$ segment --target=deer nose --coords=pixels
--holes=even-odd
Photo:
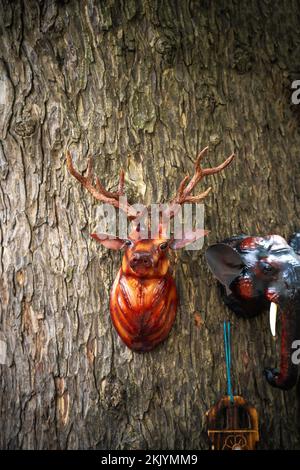
[[[147,252],[135,252],[131,260],[130,264],[133,268],[138,265],[141,266],[149,267],[152,266],[152,259],[151,254],[150,254]]]

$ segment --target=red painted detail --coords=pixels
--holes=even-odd
[[[253,295],[253,283],[251,279],[246,277],[244,277],[239,280],[237,288],[238,292],[238,293],[242,298],[247,299],[252,299]]]
[[[276,303],[280,302],[279,301],[279,293],[274,289],[269,288],[265,291],[265,295],[268,300],[268,301]]]
[[[258,248],[256,247],[262,243],[264,239],[261,237],[248,237],[241,241],[239,247],[242,251],[254,250]]]

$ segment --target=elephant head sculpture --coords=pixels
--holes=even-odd
[[[289,243],[279,235],[271,235],[263,237],[253,237],[242,235],[230,238],[209,247],[206,253],[206,258],[211,271],[220,282],[224,301],[228,307],[240,316],[248,318],[260,314],[269,307],[270,313],[270,322],[272,334],[275,336],[277,306],[282,318],[281,353],[280,369],[268,368],[264,371],[267,381],[273,386],[285,390],[292,388],[297,383],[298,371],[298,366],[292,358],[295,346],[295,341],[300,339],[300,233],[295,233]]]

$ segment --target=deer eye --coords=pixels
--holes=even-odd
[[[124,246],[130,247],[134,244],[133,243],[131,240],[127,239],[126,241],[125,239]]]
[[[168,242],[164,242],[159,245],[159,246],[161,250],[165,250],[168,246]]]

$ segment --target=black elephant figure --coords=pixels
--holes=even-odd
[[[206,259],[212,272],[221,284],[223,299],[227,306],[238,315],[248,318],[258,315],[269,307],[270,313],[270,322],[272,334],[275,336],[277,306],[281,317],[282,324],[280,369],[268,368],[264,371],[267,381],[273,386],[285,390],[291,389],[297,383],[298,373],[298,365],[293,356],[295,348],[299,348],[300,332],[300,233],[294,233],[289,243],[279,235],[271,235],[263,237],[256,237],[241,235],[230,238],[209,247],[206,252]]]

